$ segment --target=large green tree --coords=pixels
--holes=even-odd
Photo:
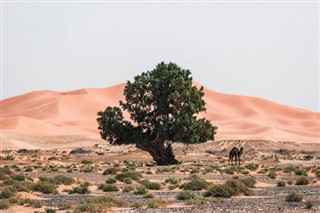
[[[136,147],[148,152],[159,165],[166,165],[179,163],[175,158],[172,148],[173,143],[195,144],[205,142],[209,140],[214,140],[214,136],[217,128],[212,125],[210,121],[204,118],[199,118],[195,115],[206,110],[203,98],[204,94],[203,87],[199,88],[193,85],[191,74],[189,70],[182,69],[177,65],[173,63],[167,64],[163,62],[157,65],[155,69],[143,73],[135,77],[133,82],[128,81],[124,89],[125,102],[120,101],[121,108],[108,106],[104,111],[98,112],[98,123],[101,137],[106,140],[111,144],[115,145],[134,144]],[[127,111],[130,115],[131,120],[124,120],[123,111]]]

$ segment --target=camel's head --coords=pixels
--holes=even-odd
[[[244,153],[243,152],[243,148],[241,146],[240,150],[240,154]]]

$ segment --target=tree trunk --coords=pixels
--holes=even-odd
[[[143,150],[148,152],[153,158],[154,161],[159,165],[170,165],[177,164],[181,163],[179,161],[175,159],[175,155],[173,154],[173,150],[171,144],[164,145],[166,144],[163,143],[146,143],[148,144],[140,145],[142,144],[137,144],[137,147]]]

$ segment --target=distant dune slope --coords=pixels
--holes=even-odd
[[[119,104],[119,100],[123,99],[123,89],[125,84],[120,84],[115,86],[101,89],[83,89],[67,92],[37,91],[6,99],[1,101],[2,109],[1,125],[2,139],[6,143],[14,134],[39,137],[48,136],[73,136],[78,135],[99,138],[96,120],[98,111],[104,110],[108,106],[114,106]],[[210,119],[215,126],[218,126],[217,140],[232,140],[259,139],[304,142],[320,142],[320,113],[313,112],[283,105],[259,98],[225,94],[205,89],[205,97],[207,112],[200,115]]]

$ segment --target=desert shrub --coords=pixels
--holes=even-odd
[[[143,186],[137,186],[136,189],[137,190],[133,193],[137,195],[142,195],[148,193],[148,190]]]
[[[116,180],[113,178],[109,178],[104,182],[111,184],[116,183]]]
[[[175,178],[169,178],[165,179],[166,184],[167,183],[174,184],[175,185],[179,183],[179,180]]]
[[[50,208],[45,208],[45,213],[56,213],[56,209]]]
[[[101,197],[96,197],[88,198],[85,202],[85,203],[77,207],[76,211],[84,212],[97,213],[108,212],[108,210],[112,207],[127,207],[130,205],[125,201],[113,197],[107,196],[103,196]]]
[[[0,201],[0,209],[6,209],[10,208],[11,205],[9,201],[5,199],[1,200]]]
[[[90,194],[90,191],[88,187],[91,184],[87,182],[82,182],[84,183],[81,183],[79,187],[75,187],[71,189],[73,190],[69,191],[69,194],[77,193],[78,194]]]
[[[229,187],[231,191],[232,195],[236,196],[242,194],[249,196],[253,194],[253,191],[240,179],[230,179],[225,182],[225,185]]]
[[[277,175],[274,171],[270,171],[268,175],[268,177],[272,178],[270,179],[275,179]]]
[[[65,175],[58,175],[53,178],[55,183],[59,185],[61,184],[66,185],[70,185],[76,182],[75,181],[73,178],[64,176]]]
[[[91,166],[87,166],[83,167],[80,171],[81,172],[88,173],[92,173],[93,172],[95,168]]]
[[[181,185],[180,188],[183,188],[185,190],[194,190],[192,191],[206,189],[208,187],[208,183],[203,179],[195,175],[191,177],[191,181],[187,183]]]
[[[29,192],[32,187],[33,187],[33,183],[25,181],[18,181],[11,179],[7,179],[3,181],[4,184],[8,186],[12,186],[12,188],[13,188],[17,191],[22,191]]]
[[[0,167],[0,180],[4,180],[10,177],[10,174],[11,176],[13,172],[8,168],[6,167]]]
[[[224,168],[224,173],[229,174],[234,174],[234,171],[232,169],[228,168],[226,168],[225,170]]]
[[[257,172],[260,174],[266,174],[267,173],[269,169],[265,167],[265,168],[262,169]]]
[[[206,197],[212,196],[213,197],[228,197],[235,196],[243,194],[249,196],[253,194],[253,192],[243,181],[243,180],[235,178],[231,178],[233,179],[228,180],[223,184],[218,184],[210,186],[209,188],[203,195]]]
[[[307,209],[311,209],[313,206],[313,202],[311,200],[307,200],[305,203]]]
[[[290,173],[294,171],[295,171],[296,168],[292,166],[288,166],[284,168],[283,171],[285,173]]]
[[[288,202],[301,202],[302,200],[302,195],[300,195],[295,192],[291,192],[287,195],[286,200]]]
[[[105,184],[102,189],[104,192],[113,191],[119,191],[119,189],[116,185],[110,184]]]
[[[158,183],[154,182],[150,182],[150,181],[145,179],[145,180],[140,181],[140,184],[144,185],[147,189],[154,190],[159,190],[161,187],[162,186]]]
[[[179,192],[176,197],[178,200],[187,200],[194,199],[196,196],[197,195],[193,192],[189,190],[184,191],[180,192]]]
[[[130,207],[135,208],[140,208],[144,206],[144,203],[140,202],[135,202],[131,204]]]
[[[20,181],[25,181],[25,176],[23,175],[16,175],[12,177],[13,180]]]
[[[28,199],[27,204],[35,208],[40,208],[44,206],[44,205],[43,201],[39,200],[29,200]]]
[[[294,183],[292,182],[294,181],[291,180],[287,181],[288,186],[289,185],[292,185]]]
[[[156,174],[169,172],[173,173],[176,171],[172,168],[159,168],[156,170]]]
[[[2,190],[0,194],[0,199],[6,199],[12,197],[16,192],[16,190],[12,187],[6,187],[2,188]]]
[[[93,162],[89,160],[83,160],[82,159],[81,164],[88,165],[92,164]]]
[[[163,208],[167,206],[169,204],[168,201],[162,200],[153,200],[147,203],[147,208]]]
[[[125,178],[129,178],[136,181],[140,180],[142,177],[142,175],[140,173],[132,171],[128,172],[124,172],[119,174],[115,176],[115,180],[116,179],[123,182]]]
[[[296,175],[301,176],[302,175],[306,175],[306,172],[300,169],[297,169],[294,171]]]
[[[73,205],[77,204],[76,203],[71,201],[66,200],[68,201],[63,201],[58,204],[58,209],[60,210],[64,210],[71,209]]]
[[[248,187],[250,188],[254,188],[256,183],[256,179],[253,177],[247,177],[239,179]]]
[[[212,196],[213,197],[224,197],[228,198],[232,196],[232,193],[230,188],[225,184],[216,184],[211,186],[210,186],[208,190],[205,192],[204,192],[203,196],[208,197]]]
[[[194,174],[199,173],[200,169],[199,171],[199,168],[192,168],[192,171],[191,169],[190,174]]]
[[[298,179],[297,179],[295,183],[295,185],[305,185],[309,184],[309,182],[307,178],[303,177],[302,177]]]
[[[33,185],[32,190],[44,193],[45,194],[56,194],[58,193],[57,189],[57,185],[50,182],[44,181],[39,181],[39,182]]]
[[[279,187],[283,187],[287,184],[283,181],[279,181],[278,183],[277,181],[277,186]]]
[[[244,167],[251,171],[254,171],[258,169],[260,167],[258,166],[260,165],[251,163],[247,165]]]
[[[123,191],[123,192],[127,192],[134,191],[135,190],[134,186],[130,185],[126,185],[128,186],[124,186]]]
[[[148,193],[143,196],[145,198],[154,198],[154,195],[152,193]]]
[[[120,170],[117,168],[112,167],[110,168],[105,169],[103,173],[101,174],[104,175],[116,175],[116,173]]]
[[[128,177],[126,178],[125,178],[123,182],[127,184],[131,184],[132,182],[132,180]]]

